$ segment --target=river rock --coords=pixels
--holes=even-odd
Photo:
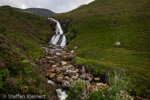
[[[86,75],[84,74],[80,76],[81,79],[85,79]]]
[[[58,66],[56,65],[52,65],[53,68],[56,68]]]
[[[62,71],[66,71],[68,68],[68,66],[63,66],[61,70]]]
[[[61,68],[56,68],[54,71],[55,73],[59,73],[61,70]]]
[[[83,75],[85,72],[85,67],[83,66],[82,65],[80,71]]]
[[[51,60],[53,58],[48,56],[47,56],[46,55],[45,60]]]
[[[53,79],[56,75],[57,74],[51,73],[49,76],[50,79]]]
[[[51,60],[49,60],[50,65],[51,64],[55,64],[55,61]]]
[[[48,61],[44,59],[43,63],[44,62],[45,65],[47,62]]]
[[[55,68],[53,68],[49,70],[51,71],[49,72],[54,72],[55,70]]]
[[[63,61],[61,61],[61,65],[63,66],[67,64],[67,62]]]
[[[68,80],[70,79],[69,76],[67,76],[63,79]]]
[[[67,69],[73,66],[71,65],[67,66],[63,66],[61,70],[64,71],[69,70]]]
[[[69,60],[71,60],[75,57],[71,54],[69,54],[67,58]]]
[[[105,88],[109,86],[106,84],[100,83],[96,83],[97,86]]]
[[[56,78],[56,82],[62,82],[63,78],[63,77],[60,76]]]
[[[67,60],[67,57],[69,56],[65,55],[60,56],[65,60]]]
[[[70,83],[68,81],[64,81],[62,84],[62,88],[70,88]]]
[[[56,55],[60,56],[62,54],[59,52],[57,52]]]
[[[80,72],[79,71],[79,69],[75,69],[76,73]]]
[[[71,70],[67,70],[66,72],[69,77],[76,76],[77,73],[76,72]]]
[[[65,55],[66,53],[66,51],[61,51],[62,55]]]
[[[85,76],[85,79],[89,81],[92,81],[93,77],[91,74],[89,74]]]
[[[100,81],[100,78],[99,77],[95,77],[94,80],[96,81]]]
[[[76,76],[72,76],[71,78],[75,80],[78,79],[78,73],[76,73]]]
[[[74,53],[74,50],[69,51],[72,53]]]

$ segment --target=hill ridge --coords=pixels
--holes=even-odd
[[[44,8],[33,8],[35,7],[31,8],[28,8],[24,9],[13,7],[14,9],[22,12],[31,13],[36,15],[45,16],[50,16],[56,14],[56,13],[48,9]]]

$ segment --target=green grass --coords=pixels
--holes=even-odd
[[[149,94],[150,88],[150,32],[150,28],[149,30],[150,24],[150,0],[144,0],[142,1],[138,0],[95,0],[95,1],[85,6],[79,8],[70,12],[52,16],[61,21],[64,19],[70,19],[72,20],[70,24],[68,29],[70,33],[67,36],[69,47],[73,48],[76,44],[79,48],[76,50],[77,62],[88,63],[95,63],[93,62],[99,63],[104,66],[102,68],[98,68],[95,70],[105,70],[111,67],[119,68],[121,69],[125,69],[132,79],[137,81],[136,83],[137,87],[144,88],[147,94]],[[76,38],[74,38],[73,34],[72,29],[76,30]],[[115,46],[114,43],[119,42],[122,44],[119,46]],[[141,94],[144,95],[145,93],[142,89]]]
[[[53,94],[53,90],[52,89],[45,79],[41,76],[40,71],[36,67],[35,63],[35,59],[37,59],[40,57],[45,56],[43,55],[45,54],[40,51],[42,50],[41,45],[47,45],[52,35],[54,35],[50,33],[52,32],[49,26],[49,23],[46,22],[44,17],[42,17],[31,14],[20,12],[19,12],[8,6],[3,6],[5,7],[0,7],[0,71],[0,97],[1,99],[2,94],[33,94],[37,95],[40,94],[50,96],[50,97],[46,99],[50,99],[57,96]],[[24,85],[29,87],[25,90],[23,90]],[[7,70],[7,74],[3,74],[6,72]]]

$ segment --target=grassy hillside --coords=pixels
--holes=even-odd
[[[31,14],[30,14],[19,12],[8,6],[3,6],[5,7],[0,7],[0,98],[2,98],[2,94],[30,94],[39,95],[37,94],[43,95],[47,95],[46,97],[50,99],[54,99],[55,97],[54,92],[51,86],[47,83],[46,79],[41,76],[39,71],[37,67],[36,69],[35,63],[35,59],[39,57],[45,55],[40,51],[42,50],[40,46],[41,45],[47,44],[52,34],[48,23],[46,23],[44,18]]]
[[[36,15],[45,16],[50,16],[55,14],[57,14],[47,9],[41,8],[30,8],[26,9],[14,8],[14,9],[22,12],[31,13]]]
[[[132,79],[134,84],[138,87],[136,91],[140,91],[142,96],[146,96],[146,95],[150,94],[150,37],[150,1],[146,0],[140,1],[142,0],[95,0],[95,1],[85,6],[79,8],[68,13],[61,14],[52,16],[61,21],[61,20],[65,19],[71,19],[72,21],[69,26],[69,34],[67,34],[67,38],[69,43],[69,47],[73,47],[77,44],[78,48],[76,51],[77,61],[85,64],[98,62],[101,65],[98,67],[92,67],[96,74],[101,70],[106,70],[110,67],[120,68],[121,69],[125,69]],[[119,42],[122,44],[119,46],[115,46],[114,43]]]

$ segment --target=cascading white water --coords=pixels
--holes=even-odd
[[[66,38],[64,34],[63,33],[63,29],[62,31],[61,25],[58,21],[52,18],[47,18],[49,19],[55,22],[56,22],[56,28],[55,32],[56,34],[51,38],[50,43],[51,44],[59,46],[65,46],[66,44]]]
[[[55,29],[56,34],[60,34],[58,33],[63,34],[63,31],[59,22],[56,20],[52,18],[49,18],[53,21],[56,22],[56,31]]]
[[[58,46],[62,46],[62,47],[66,45],[66,38],[64,34],[63,33],[63,29],[62,31],[61,25],[58,21],[52,18],[48,18],[48,20],[52,20],[52,21],[56,22],[56,28],[55,33],[56,33],[51,39],[49,43],[50,44]],[[60,86],[57,90],[56,88],[57,95],[59,99],[60,100],[65,100],[67,97],[68,96],[65,90],[63,90]],[[54,82],[51,80],[49,80],[48,83],[51,84],[56,85],[55,82]],[[56,55],[61,55],[58,53],[56,53]],[[56,50],[58,50],[57,48]]]
[[[68,96],[65,90],[63,90],[60,86],[57,90],[56,88],[57,95],[59,100],[65,100],[67,97]],[[56,85],[54,81],[50,80],[48,80],[48,83],[54,85]]]
[[[60,88],[58,89],[56,89],[58,96],[60,100],[65,100],[66,99],[68,95],[67,96],[66,91],[64,91]]]

